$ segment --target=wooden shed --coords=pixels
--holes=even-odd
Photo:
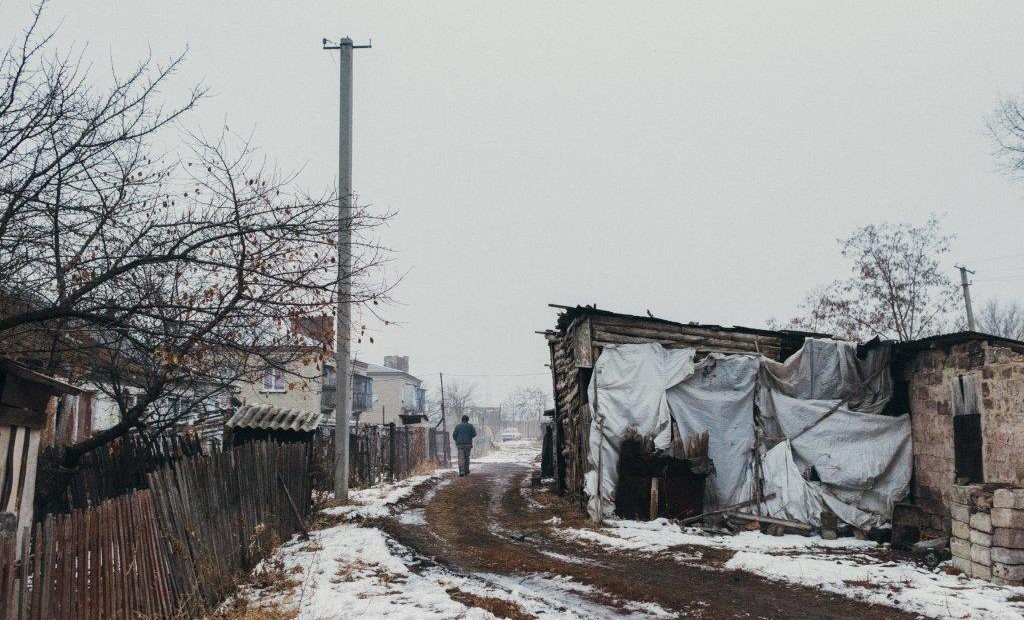
[[[555,329],[542,332],[548,342],[555,407],[552,422],[553,461],[558,492],[582,503],[586,500],[583,491],[584,475],[588,469],[590,422],[587,391],[594,363],[604,346],[611,344],[633,344],[657,342],[668,348],[695,348],[698,358],[711,353],[738,354],[759,354],[774,360],[782,360],[800,349],[806,337],[822,335],[789,330],[776,331],[735,326],[731,327],[694,323],[681,323],[649,316],[638,316],[616,313],[587,306],[550,305],[560,311]]]
[[[281,443],[312,442],[322,417],[321,412],[282,408],[264,404],[260,405],[241,405],[225,424],[226,439],[229,444],[235,446],[252,441],[261,441],[271,439]]]
[[[9,359],[0,357],[0,545],[13,539],[17,553],[21,553],[21,540],[32,521],[37,460],[42,432],[52,411],[51,403],[54,396],[80,393],[77,388],[31,369]]]

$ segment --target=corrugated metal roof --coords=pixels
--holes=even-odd
[[[319,412],[281,408],[263,404],[261,405],[244,405],[239,408],[226,423],[226,427],[277,430],[291,430],[305,432],[314,431],[318,426],[323,415]]]

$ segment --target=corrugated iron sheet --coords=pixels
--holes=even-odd
[[[306,432],[314,431],[320,423],[322,414],[318,412],[281,408],[268,405],[242,405],[226,423],[226,427],[277,430],[290,430]]]

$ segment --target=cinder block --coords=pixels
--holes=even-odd
[[[981,485],[954,485],[952,494],[954,502],[965,505],[973,505],[973,496],[982,491]]]
[[[992,567],[992,573],[993,577],[999,577],[1006,580],[1018,581],[1024,580],[1024,565],[1009,565],[997,562],[993,562]]]
[[[1001,547],[992,547],[990,550],[990,556],[994,562],[1011,565],[1024,565],[1024,549],[1009,549]],[[972,554],[974,549],[972,545]]]
[[[971,530],[970,524],[955,520],[951,522],[951,532],[953,537],[965,540],[970,540]]]
[[[996,585],[1005,586],[1011,586],[1018,587],[1024,585],[1024,580],[1008,580],[1003,578],[997,577],[993,575],[991,582]]]
[[[1007,528],[996,528],[993,533],[992,544],[994,546],[1015,549],[1024,549],[1024,530]]]
[[[970,510],[969,506],[962,504],[955,503],[950,505],[950,512],[953,520],[969,523],[970,519]]]
[[[988,566],[992,563],[992,548],[975,544],[971,544],[971,559],[973,563],[982,564]]]
[[[984,580],[991,580],[992,576],[992,572],[990,566],[973,562],[972,561],[971,570],[971,575],[972,577]]]
[[[971,532],[970,539],[971,543],[991,548],[993,539],[991,534],[985,533],[978,530],[972,530]]]
[[[993,508],[991,514],[991,525],[998,528],[1009,528],[1024,529],[1024,510],[1020,510],[1009,508]]]
[[[1011,508],[1020,510],[1024,508],[1024,489],[999,489],[993,492],[993,507],[998,508]]]
[[[970,518],[970,525],[972,529],[989,534],[991,533],[993,528],[990,514],[985,512],[974,512]]]
[[[977,510],[987,512],[992,509],[993,499],[991,492],[982,491],[972,496],[972,501],[971,505]]]
[[[951,561],[953,566],[959,570],[966,575],[970,576],[971,572],[971,562],[969,558],[959,557],[954,555]]]
[[[950,541],[950,549],[953,556],[970,560],[971,556],[971,546],[969,541],[956,538],[952,538]]]

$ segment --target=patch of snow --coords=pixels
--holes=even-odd
[[[526,440],[522,441],[512,441],[499,444],[497,449],[478,459],[471,459],[471,463],[510,463],[528,466],[532,466],[540,453],[541,445],[539,441],[533,440]]]
[[[401,512],[398,516],[398,521],[403,524],[410,525],[426,525],[427,523],[424,509],[414,509]]]
[[[603,527],[596,530],[567,528],[558,532],[563,536],[592,542],[614,548],[657,552],[681,545],[704,546],[735,550],[753,550],[769,552],[780,552],[818,548],[839,549],[872,549],[878,546],[873,542],[847,538],[832,540],[795,535],[767,536],[755,531],[742,532],[736,535],[708,535],[698,528],[686,528],[663,518],[645,522],[614,519],[607,520]]]
[[[1024,606],[1007,602],[1010,597],[1024,597],[1024,588],[1007,587],[930,570],[903,562],[865,564],[834,556],[780,556],[763,553],[740,551],[726,563],[726,569],[740,569],[770,578],[814,587],[873,603],[881,604],[935,618],[969,618],[973,620],[1024,620]]]
[[[493,615],[481,608],[470,607],[453,599],[454,588],[473,595],[511,601],[528,613],[545,620],[575,620],[624,618],[632,620],[658,620],[676,617],[659,606],[648,603],[615,600],[626,612],[594,602],[593,598],[601,599],[601,592],[565,577],[535,574],[524,577],[489,574],[459,575],[441,567],[427,565],[414,572],[409,566],[417,562],[412,553],[379,530],[354,523],[344,523],[313,533],[310,542],[294,540],[283,546],[276,555],[288,573],[301,580],[301,584],[286,594],[262,599],[262,602],[277,602],[297,610],[299,620],[324,620],[330,618],[367,618],[390,617],[423,620],[459,617],[472,620],[493,619]],[[254,599],[259,593],[249,592]]]
[[[560,517],[556,516],[554,516],[544,521],[545,524],[555,525],[559,525],[562,521]]]
[[[1024,620],[1024,604],[1010,602],[1011,598],[1024,600],[1024,588],[999,586],[986,582],[929,570],[912,563],[899,561],[882,562],[865,552],[879,547],[874,543],[850,538],[832,540],[794,535],[768,536],[756,531],[743,532],[734,536],[705,534],[698,528],[685,528],[664,519],[646,522],[610,520],[598,529],[568,528],[556,531],[565,538],[586,541],[614,549],[652,553],[669,552],[679,562],[692,562],[701,560],[700,550],[687,549],[687,554],[672,549],[679,546],[725,549],[737,552],[725,563],[724,570],[743,570],[771,579],[809,586],[871,603],[886,605],[913,613],[940,618],[969,618],[973,620]]]
[[[394,483],[385,483],[369,488],[350,491],[349,498],[351,503],[343,505],[325,509],[324,514],[335,516],[343,516],[351,519],[358,518],[369,519],[386,517],[392,513],[392,507],[411,495],[417,486],[431,479],[444,475],[449,470],[439,469],[430,474],[410,477]]]

